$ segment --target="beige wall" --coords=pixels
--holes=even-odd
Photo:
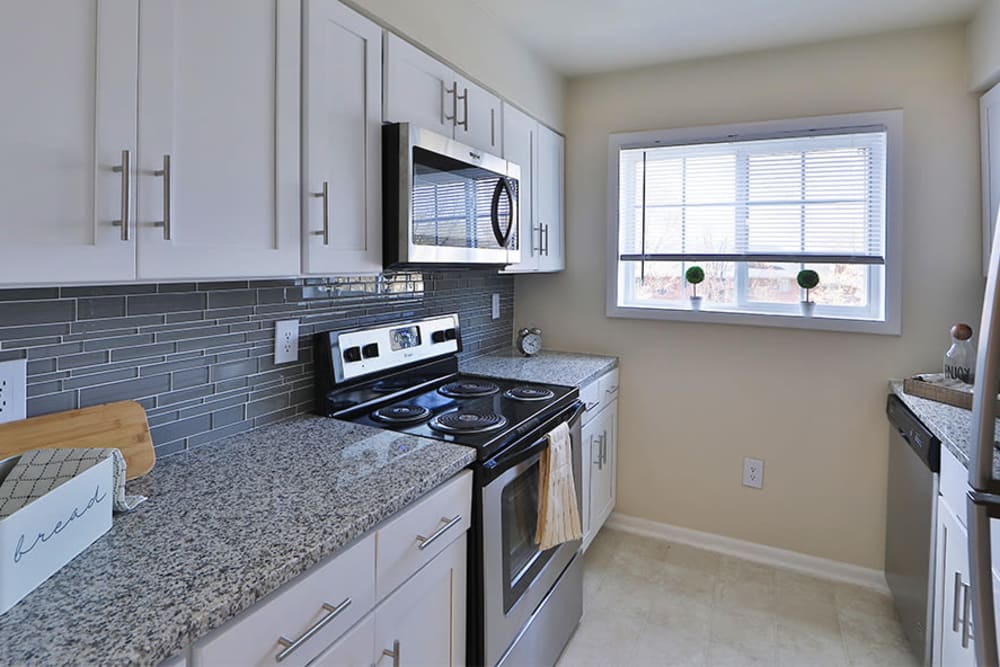
[[[968,38],[970,57],[971,87],[978,91],[986,90],[1000,80],[1000,0],[985,0],[968,26]]]
[[[559,275],[518,277],[516,323],[541,325],[548,348],[619,354],[622,377],[617,511],[628,514],[874,568],[882,568],[888,428],[883,414],[887,378],[939,367],[951,324],[961,320],[977,323],[981,298],[977,105],[968,91],[968,65],[964,29],[956,26],[664,66],[570,80],[567,98],[567,270]],[[607,318],[605,312],[607,139],[609,133],[897,108],[905,110],[903,337]],[[743,456],[765,458],[764,490],[750,490],[740,485]]]
[[[563,130],[563,107],[565,87],[562,77],[511,35],[501,22],[470,0],[349,0],[351,4],[377,17],[396,30],[447,60],[557,130]]]

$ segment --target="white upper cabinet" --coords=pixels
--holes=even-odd
[[[500,154],[502,125],[501,99],[454,72],[450,67],[396,35],[388,33],[385,42],[384,120],[388,122],[407,122],[452,138],[470,146],[495,154]]]
[[[308,273],[370,273],[382,270],[381,213],[382,31],[380,27],[335,0],[308,0],[304,3],[303,30],[303,186],[303,272]]]
[[[388,122],[405,122],[449,136],[453,136],[457,103],[453,93],[445,90],[452,88],[454,83],[452,69],[396,35],[387,33],[385,43],[384,120]]]
[[[980,108],[981,151],[983,215],[983,268],[984,276],[988,271],[989,260],[1000,202],[1000,84],[997,84],[980,98]]]
[[[539,258],[539,236],[535,221],[535,191],[533,185],[537,163],[538,133],[538,123],[532,117],[509,105],[505,105],[503,115],[503,158],[518,165],[520,169],[519,190],[520,222],[517,232],[517,239],[521,259],[520,263],[507,267],[507,272],[537,271]]]
[[[300,273],[299,149],[301,16],[299,3],[280,0],[142,0],[139,30],[139,127],[137,183],[138,277],[148,279],[291,275]]]
[[[537,174],[535,185],[536,193],[537,224],[541,238],[540,243],[539,271],[560,271],[565,268],[564,237],[565,231],[563,198],[564,194],[564,138],[546,127],[540,125],[538,133],[539,144]]]
[[[134,164],[136,135],[137,7],[134,0],[35,0],[0,3],[0,184],[0,283],[45,283],[131,279],[135,276],[132,183],[129,165],[121,171],[124,151]],[[130,226],[121,228],[123,218]]]

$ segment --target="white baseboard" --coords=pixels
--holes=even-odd
[[[887,593],[889,589],[882,571],[737,539],[621,514],[615,511],[608,519],[606,526],[613,529],[704,549],[775,567],[786,569],[821,578],[863,586]]]

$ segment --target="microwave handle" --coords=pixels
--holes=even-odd
[[[513,228],[513,215],[505,233],[500,229],[499,210],[500,197],[505,194],[508,200],[511,212],[514,210],[514,199],[512,190],[506,178],[501,177],[498,181],[493,194],[491,209],[491,218],[494,235],[496,240],[501,248],[506,248],[508,244]]]

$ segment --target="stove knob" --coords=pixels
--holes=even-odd
[[[443,330],[433,332],[431,337],[433,343],[442,343],[446,341],[446,332]]]
[[[455,328],[451,328],[444,331],[445,336],[447,340],[455,340],[457,337],[457,332]]]
[[[361,361],[362,357],[362,352],[360,347],[354,346],[355,347],[346,348],[343,352],[343,357],[346,362],[356,362]]]
[[[379,356],[379,349],[377,343],[370,343],[372,344],[365,345],[362,349],[362,354],[364,358],[374,358]]]

